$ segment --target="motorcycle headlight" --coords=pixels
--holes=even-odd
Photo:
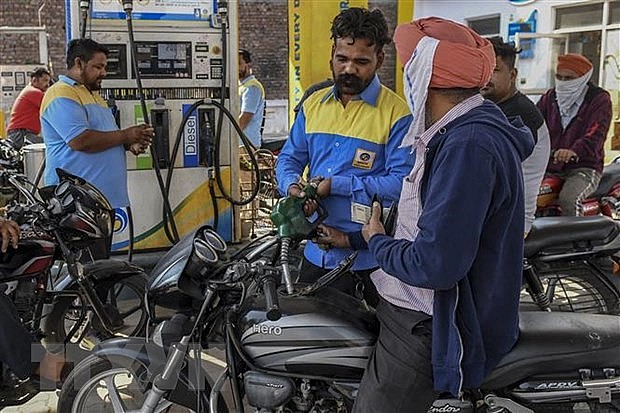
[[[184,270],[185,274],[195,279],[204,279],[205,275],[214,268],[219,259],[217,254],[213,248],[205,241],[199,238],[193,239],[192,250]]]
[[[226,252],[227,248],[226,242],[224,240],[219,234],[212,229],[207,228],[202,231],[202,239],[214,250],[218,253],[222,253]]]

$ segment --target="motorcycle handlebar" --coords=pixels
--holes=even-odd
[[[266,315],[268,320],[272,321],[276,321],[280,319],[282,314],[280,310],[278,297],[277,294],[276,282],[272,275],[265,275],[261,280],[261,287],[263,291],[265,297],[266,309]]]

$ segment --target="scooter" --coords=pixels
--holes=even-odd
[[[102,343],[74,369],[65,382],[59,397],[58,413],[112,409],[116,412],[154,412],[166,409],[188,409],[198,412],[227,412],[222,394],[225,382],[230,381],[235,411],[243,411],[244,401],[260,412],[347,412],[351,410],[359,384],[378,334],[378,324],[373,310],[355,298],[328,287],[351,267],[354,255],[345,259],[333,270],[311,285],[293,284],[287,256],[290,244],[297,234],[292,228],[269,236],[243,254],[230,257],[224,243],[210,228],[202,228],[184,240],[191,252],[179,255],[168,264],[182,273],[174,287],[191,297],[200,298],[196,312],[177,315],[159,324],[148,339],[131,338],[113,339]],[[620,412],[620,318],[615,316],[577,313],[528,311],[521,314],[521,336],[516,346],[499,364],[480,388],[467,390],[460,398],[439,398],[428,412],[510,412],[571,411],[575,403],[586,403],[593,412]],[[225,347],[226,367],[214,382],[202,368],[200,357],[208,348],[219,345]],[[542,242],[539,252],[551,245]]]

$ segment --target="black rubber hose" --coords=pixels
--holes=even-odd
[[[193,103],[188,109],[184,115],[177,131],[171,157],[171,161],[167,176],[165,185],[166,195],[168,198],[171,187],[171,183],[174,170],[174,165],[180,148],[180,144],[182,139],[185,126],[191,115],[197,108],[205,103],[202,99]],[[209,188],[214,214],[213,227],[217,232],[219,216],[219,211],[214,187],[211,178],[209,178]]]
[[[215,170],[215,178],[223,197],[232,204],[239,206],[246,205],[253,201],[258,193],[260,185],[260,175],[254,153],[256,149],[238,126],[237,120],[228,113],[222,112],[225,108],[226,91],[227,93],[226,83],[228,72],[227,59],[228,55],[227,34],[227,10],[228,6],[227,1],[223,0],[218,3],[218,10],[220,10],[222,18],[221,26],[222,46],[222,81],[220,91],[220,101],[218,106],[214,99],[213,103],[220,109],[216,126],[216,132],[213,159]],[[256,172],[256,189],[248,200],[235,200],[231,195],[227,193],[222,181],[221,174],[220,162],[219,158],[223,120],[224,113],[226,114],[239,134],[244,145],[248,150],[253,167]]]
[[[81,17],[80,36],[81,40],[86,38],[86,33],[88,17],[88,13],[90,6],[90,1],[88,0],[80,0],[80,13]]]
[[[209,190],[212,202],[214,216],[213,219],[213,229],[217,232],[218,227],[219,223],[219,209],[217,204],[217,200],[214,183],[213,182],[213,178],[212,180],[209,176]]]
[[[164,231],[170,242],[174,244],[178,242],[179,236],[176,226],[172,209],[170,205],[165,186],[157,160],[154,142],[150,146],[150,152],[155,172],[162,196],[164,205],[163,224]],[[136,52],[133,29],[131,11],[131,7],[125,7],[127,3],[133,2],[124,2],[123,5],[125,9],[129,40],[129,44],[132,55],[132,65],[135,73],[137,86],[144,122],[150,124],[149,116],[143,92],[140,73],[137,62]]]
[[[253,151],[249,151],[250,160],[256,179],[256,185],[253,189],[249,198],[245,200],[234,200],[231,195],[227,194],[225,190],[220,171],[220,167],[219,156],[215,156],[214,160],[215,174],[216,181],[223,197],[234,205],[240,206],[248,204],[254,200],[260,189],[260,173],[257,160]],[[239,135],[243,143],[251,147],[251,143],[238,124],[231,112],[223,105],[215,100],[210,100],[205,103],[214,105],[220,109],[220,113],[225,114],[229,119],[231,123]],[[216,155],[218,155],[221,135],[215,137]]]
[[[132,262],[133,258],[134,244],[134,227],[133,216],[132,211],[130,206],[127,206],[128,225],[129,233],[128,256],[128,262]]]

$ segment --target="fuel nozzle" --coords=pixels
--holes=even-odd
[[[128,12],[132,12],[133,8],[133,0],[123,0],[122,3],[123,8],[126,13]]]
[[[279,199],[271,213],[270,217],[272,222],[277,229],[279,236],[285,238],[290,238],[294,240],[301,240],[311,238],[314,234],[319,224],[322,223],[327,216],[327,212],[318,202],[317,217],[312,221],[305,216],[304,205],[308,200],[317,200],[317,182],[308,182],[303,189],[305,197],[289,196]]]

